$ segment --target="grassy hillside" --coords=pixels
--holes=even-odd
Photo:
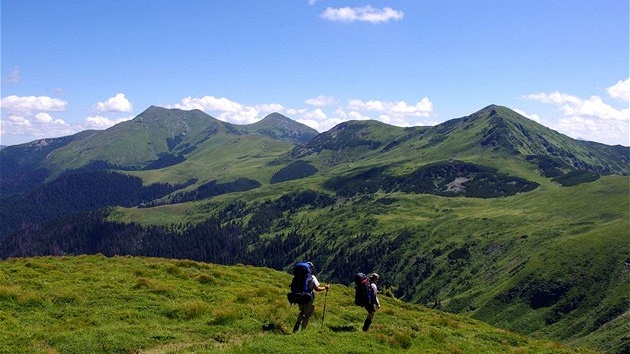
[[[287,254],[308,255],[323,265],[325,276],[344,282],[348,277],[338,269],[367,264],[385,274],[384,285],[391,287],[399,298],[432,306],[438,300],[444,310],[468,314],[497,326],[542,337],[560,338],[570,344],[593,332],[598,332],[587,343],[601,349],[624,345],[624,336],[613,328],[630,325],[627,313],[630,302],[630,280],[627,265],[630,246],[628,239],[630,209],[629,178],[621,176],[606,176],[594,182],[565,187],[539,179],[543,184],[533,191],[508,197],[487,199],[456,197],[448,198],[426,194],[378,193],[337,199],[334,205],[320,208],[308,207],[287,211],[270,221],[271,226],[251,248],[264,249],[271,242],[287,242],[287,229],[300,235],[300,245],[282,250]],[[267,199],[269,195],[282,195],[306,186],[301,180],[261,188],[257,191],[226,195],[192,205],[172,205],[150,210],[120,209],[110,217],[127,221],[140,220],[145,224],[194,221],[210,210],[220,210],[222,204],[239,200],[250,200],[242,218],[244,225],[259,211],[254,205]],[[616,325],[606,324],[614,320]]]
[[[566,347],[555,342],[536,340],[495,328],[463,316],[452,315],[401,302],[385,295],[381,297],[382,309],[376,314],[372,328],[366,334],[358,329],[365,315],[364,310],[352,304],[353,290],[342,285],[333,284],[327,297],[321,292],[316,299],[317,307],[309,329],[295,334],[289,334],[298,309],[289,305],[285,297],[291,275],[282,272],[240,265],[222,266],[189,261],[122,257],[108,258],[97,255],[76,257],[10,259],[0,262],[0,351],[10,353],[216,353],[295,353],[307,348],[315,352],[387,353],[406,352],[439,353],[591,353],[584,349]],[[327,306],[323,323],[324,302]]]

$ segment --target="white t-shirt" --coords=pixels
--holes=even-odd
[[[311,281],[310,286],[312,290],[313,290],[317,289],[320,285],[320,284],[317,278],[313,275],[311,275]]]
[[[378,292],[377,285],[373,283],[370,283],[371,288],[372,288],[375,299],[374,300],[375,305],[380,308],[380,302],[377,295]]]

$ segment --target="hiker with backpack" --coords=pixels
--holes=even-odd
[[[380,277],[377,273],[373,273],[368,277],[363,273],[359,273],[354,276],[355,286],[355,304],[363,307],[367,310],[368,314],[364,322],[362,330],[367,331],[372,323],[372,319],[377,309],[380,309],[380,302],[377,295],[378,291],[376,283]]]
[[[312,262],[299,262],[294,265],[293,270],[294,276],[290,287],[292,291],[287,294],[288,299],[291,304],[297,303],[300,311],[292,332],[297,332],[301,325],[302,330],[306,329],[308,325],[310,317],[314,310],[314,292],[328,291],[330,287],[329,283],[321,286],[314,274],[314,266]]]

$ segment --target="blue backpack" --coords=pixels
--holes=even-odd
[[[314,299],[314,295],[310,286],[312,279],[311,268],[309,264],[305,262],[299,262],[294,265],[293,270],[293,274],[294,276],[290,288],[291,292],[287,294],[288,301],[292,304],[305,304]]]
[[[363,273],[358,273],[354,276],[355,288],[355,299],[354,301],[356,305],[364,307],[374,303],[374,293],[370,282],[368,277]]]

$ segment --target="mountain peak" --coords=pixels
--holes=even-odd
[[[316,130],[276,112],[266,115],[262,120],[261,120],[248,126],[247,127],[257,133],[275,139],[288,141],[299,144],[308,141],[319,134]]]
[[[264,117],[260,122],[266,121],[275,122],[283,122],[294,121],[289,118],[277,112],[273,112]]]
[[[494,104],[492,104],[485,107],[470,115],[470,117],[489,117],[497,115],[506,118],[519,118],[524,117],[512,109],[507,107]]]
[[[177,118],[196,117],[203,117],[204,119],[211,118],[214,120],[214,118],[199,109],[185,110],[177,108],[166,108],[158,106],[150,105],[146,110],[139,114],[136,118],[155,118],[157,117],[162,118],[179,117]]]

